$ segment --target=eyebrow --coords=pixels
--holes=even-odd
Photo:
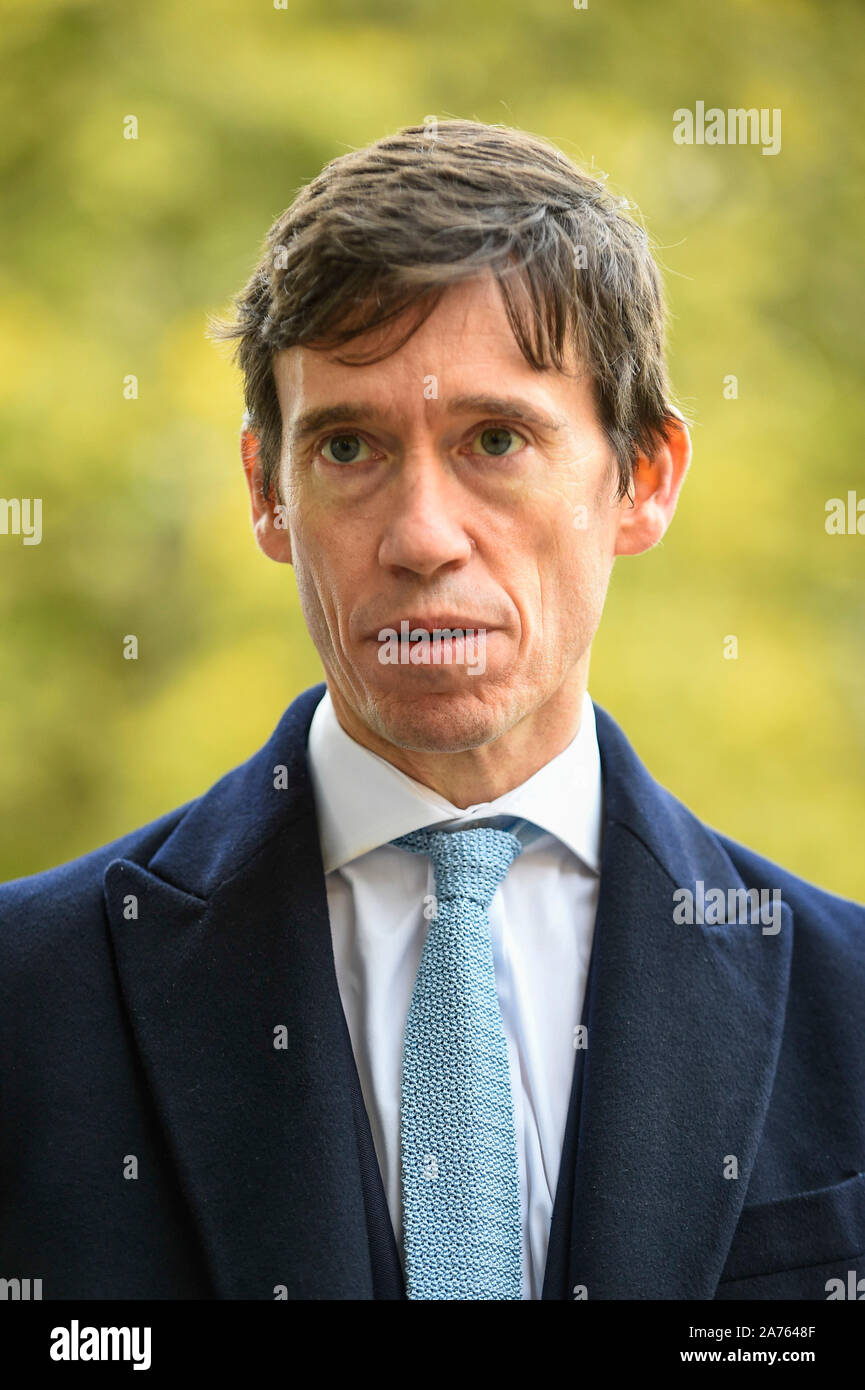
[[[366,404],[358,402],[342,402],[330,406],[314,408],[301,413],[288,432],[292,438],[299,441],[304,439],[331,425],[345,424],[347,420],[374,419],[378,413],[375,409]]]
[[[542,428],[558,430],[567,423],[567,417],[552,415],[540,410],[529,401],[518,397],[504,397],[479,394],[450,398],[446,403],[446,409],[454,413],[469,412],[494,416],[505,416]]]
[[[558,430],[567,423],[566,417],[549,414],[540,410],[529,401],[522,398],[475,394],[450,398],[442,404],[448,413],[473,413],[510,418],[543,429]],[[359,423],[383,418],[380,411],[366,403],[349,401],[311,409],[302,413],[290,428],[289,435],[296,441],[301,441],[329,426],[355,421]]]

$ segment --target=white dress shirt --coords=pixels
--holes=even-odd
[[[541,1298],[551,1220],[575,1060],[575,1031],[580,1021],[599,891],[602,814],[601,770],[591,698],[585,694],[579,732],[567,748],[521,785],[493,801],[460,809],[353,740],[339,725],[329,694],[325,694],[312,717],[308,749],[323,859],[337,980],[397,1243],[402,1254],[399,1122],[403,1034],[428,923],[424,915],[424,896],[435,892],[430,860],[388,844],[394,838],[425,826],[456,829],[505,815],[524,846],[494,898],[489,913],[497,993],[507,1042],[519,1166],[523,1240],[523,1298]]]

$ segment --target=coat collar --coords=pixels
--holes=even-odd
[[[357,1117],[357,1075],[336,981],[315,810],[305,751],[308,727],[325,687],[319,684],[294,700],[265,747],[194,802],[150,861],[113,860],[104,877],[109,923],[124,1002],[219,1297],[270,1299],[284,1285],[290,1298],[370,1298],[377,1291],[368,1235]],[[793,923],[787,907],[777,936],[762,935],[759,926],[676,926],[672,919],[672,891],[699,881],[723,889],[745,886],[715,837],[650,777],[613,720],[595,705],[605,796],[601,889],[587,1007],[588,1034],[574,1165],[564,1163],[555,1220],[570,1221],[569,1278],[592,1298],[711,1298],[737,1222],[761,1132],[780,1044]],[[724,1178],[725,1159],[737,1159],[739,1179]]]

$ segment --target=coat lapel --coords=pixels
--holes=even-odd
[[[792,943],[792,913],[784,903],[779,933],[765,935],[760,924],[676,925],[673,892],[679,888],[747,889],[728,856],[696,818],[650,778],[613,720],[595,707],[606,797],[600,894],[586,1007],[588,1042],[581,1075],[575,1074],[568,1142],[563,1157],[553,1253],[562,1243],[561,1223],[571,1223],[568,1286],[559,1293],[545,1285],[545,1297],[571,1297],[581,1285],[588,1299],[712,1299],[744,1200],[769,1101],[782,1032]]]
[[[375,1289],[367,1228],[369,1172],[363,1172],[358,1146],[357,1077],[336,981],[313,797],[306,767],[306,734],[322,685],[296,699],[265,748],[196,801],[148,865],[117,859],[106,869],[105,888],[112,940],[125,1002],[155,1102],[205,1251],[215,1292],[221,1298],[274,1299],[283,1288],[289,1298],[372,1298]]]

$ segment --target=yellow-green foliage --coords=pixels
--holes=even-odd
[[[618,562],[592,665],[590,692],[620,721],[654,774],[710,823],[823,885],[848,896],[865,896],[865,640],[862,633],[865,536],[826,534],[826,500],[865,489],[863,465],[863,91],[865,14],[860,5],[783,0],[698,4],[690,0],[495,3],[491,0],[292,0],[283,8],[241,0],[153,0],[146,4],[20,3],[3,6],[4,257],[0,381],[4,415],[1,495],[43,497],[43,543],[0,535],[0,788],[3,877],[29,873],[86,851],[194,796],[262,743],[291,697],[322,675],[297,605],[291,569],[270,564],[253,547],[239,462],[240,383],[225,350],[205,340],[205,314],[223,311],[251,268],[268,224],[328,158],[430,114],[501,121],[547,135],[638,203],[659,252],[672,313],[671,368],[679,399],[694,420],[694,462],[672,530],[652,554]],[[783,150],[768,158],[755,146],[677,146],[672,139],[674,109],[708,105],[782,109]],[[124,635],[138,635],[139,660],[122,660]],[[123,139],[125,116],[138,117],[139,140]],[[124,400],[123,378],[138,377],[139,399]],[[723,658],[727,636],[738,637],[738,660]],[[738,378],[738,400],[724,399],[724,379]]]

